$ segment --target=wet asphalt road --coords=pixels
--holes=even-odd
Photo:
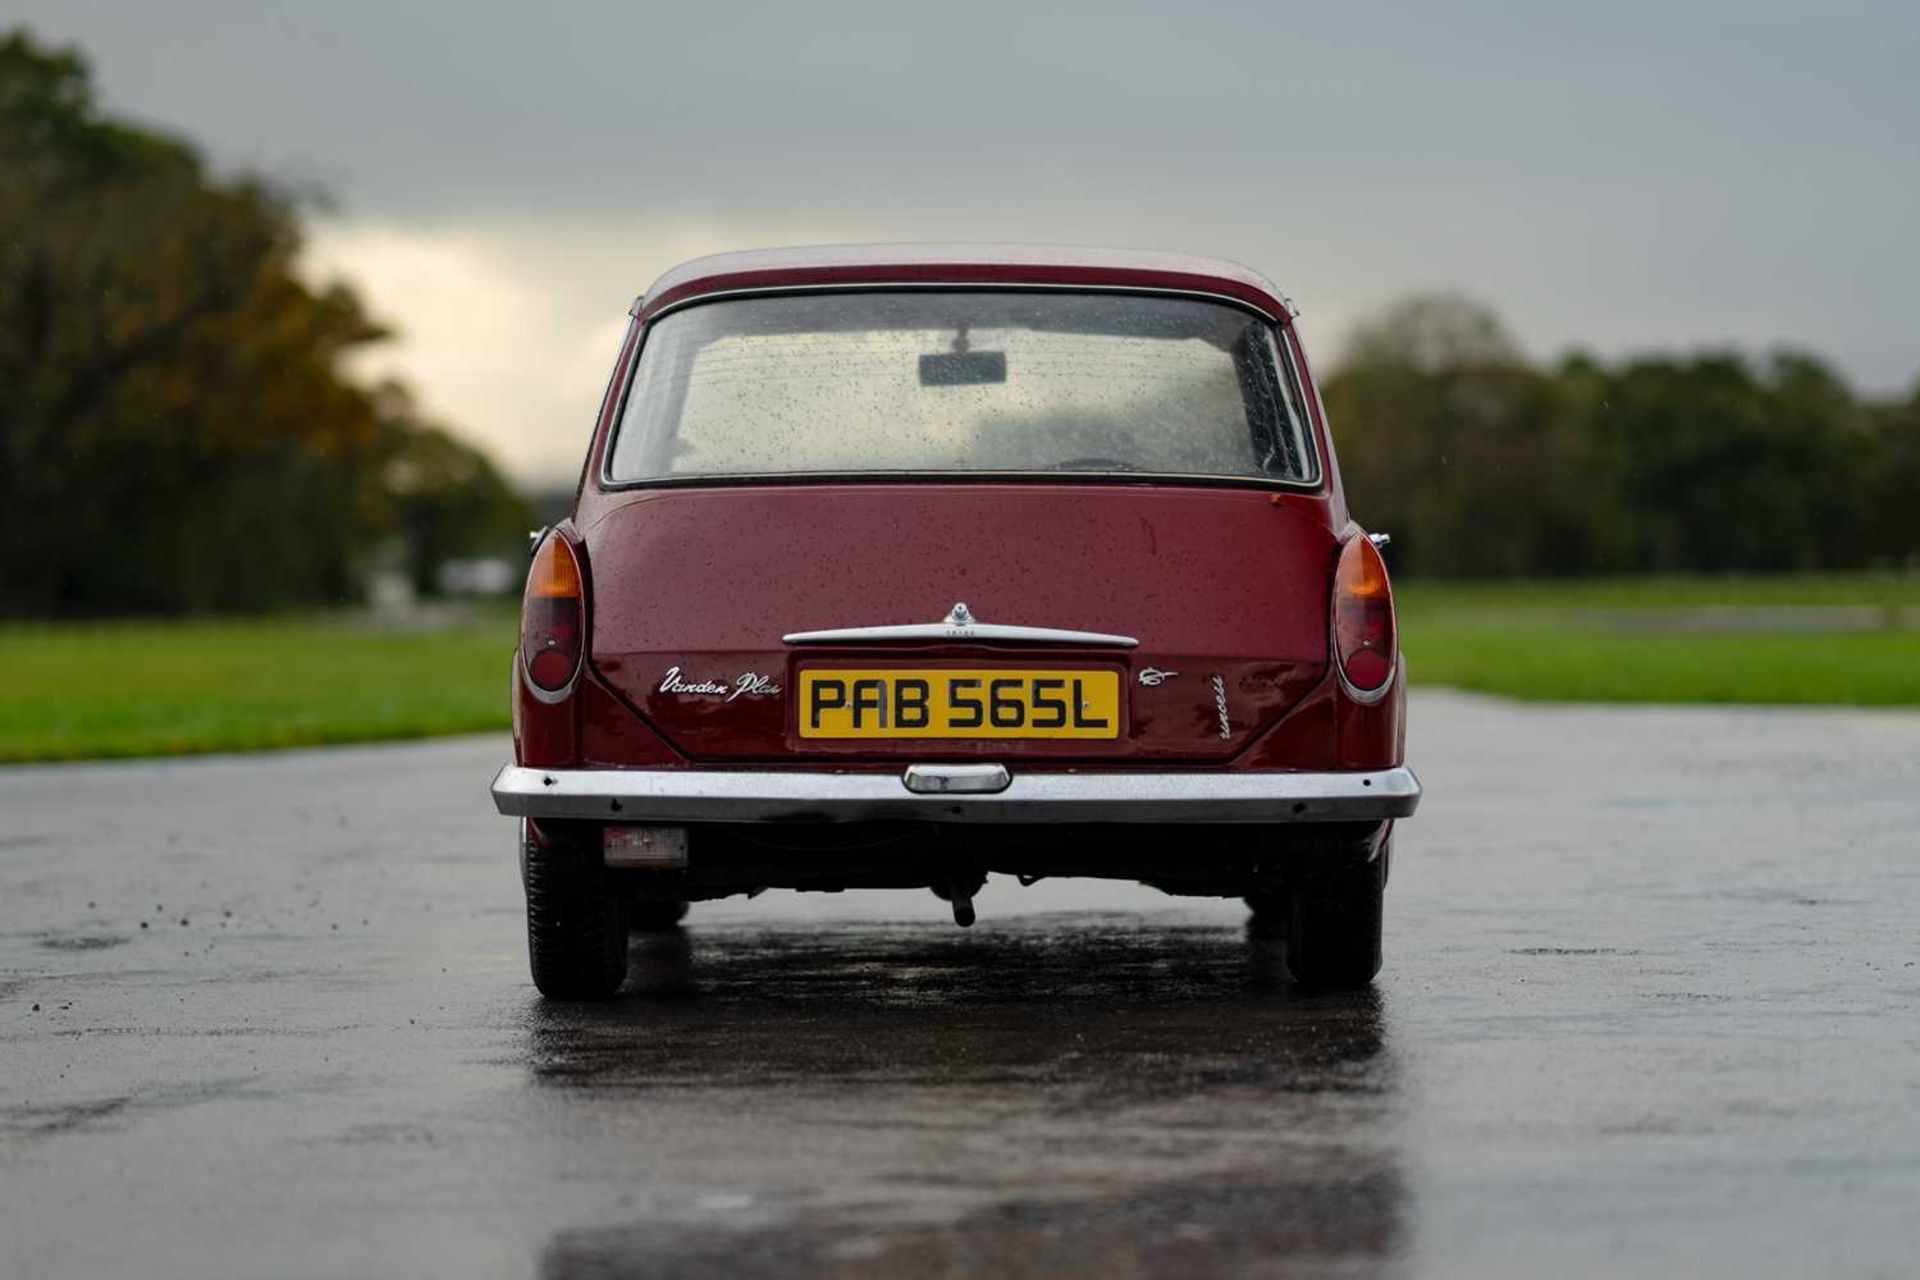
[[[1397,843],[1385,974],[1373,994],[1324,998],[1291,992],[1235,904],[1182,901],[1122,885],[989,883],[975,930],[956,931],[931,895],[780,896],[697,908],[684,934],[641,944],[627,995],[607,1008],[545,1007],[526,981],[510,828],[483,796],[505,744],[495,739],[181,763],[0,770],[0,1274],[195,1276],[1412,1275],[1914,1275],[1920,1250],[1920,714],[1533,708],[1434,693],[1416,698],[1413,757],[1430,794]]]

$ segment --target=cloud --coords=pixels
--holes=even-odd
[[[370,377],[397,376],[414,388],[428,411],[487,449],[502,466],[525,482],[542,485],[568,483],[577,472],[593,418],[626,324],[626,308],[646,282],[604,266],[604,232],[585,234],[534,225],[481,228],[354,222],[323,224],[311,239],[305,268],[317,278],[342,277],[358,289],[374,313],[397,330],[398,337],[363,356],[359,372]]]

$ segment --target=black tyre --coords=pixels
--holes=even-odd
[[[522,858],[527,910],[530,969],[536,987],[546,997],[569,1000],[605,999],[616,993],[626,977],[628,932],[626,897],[613,891],[595,849],[558,839],[544,839],[523,834]]]
[[[1304,858],[1286,899],[1284,952],[1287,967],[1296,984],[1325,990],[1356,989],[1368,986],[1381,967],[1384,893],[1389,855],[1386,843],[1371,831],[1365,837],[1320,851]]]
[[[667,932],[676,928],[688,913],[688,903],[680,901],[665,901],[637,899],[630,904],[629,927],[633,933],[654,933]]]

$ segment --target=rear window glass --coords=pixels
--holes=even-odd
[[[1317,476],[1290,375],[1282,366],[1270,323],[1237,308],[1194,299],[1126,294],[929,290],[825,293],[719,300],[668,314],[649,328],[607,466],[610,481],[806,473],[919,472],[1146,474],[1259,478],[1309,484]]]

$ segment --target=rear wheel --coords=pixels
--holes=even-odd
[[[526,896],[530,966],[536,988],[547,997],[572,1000],[603,999],[614,995],[625,979],[627,968],[627,906],[624,896],[614,891],[594,848],[536,834],[523,830],[523,878]]]
[[[1301,855],[1287,888],[1247,897],[1252,913],[1249,932],[1256,938],[1282,938],[1287,969],[1297,984],[1326,990],[1353,989],[1368,986],[1381,967],[1384,894],[1390,847],[1377,828]]]
[[[1384,841],[1376,848],[1373,835],[1346,847],[1327,851],[1307,861],[1289,895],[1285,948],[1286,964],[1296,983],[1323,989],[1354,989],[1368,986],[1381,967],[1384,894],[1388,854]]]

